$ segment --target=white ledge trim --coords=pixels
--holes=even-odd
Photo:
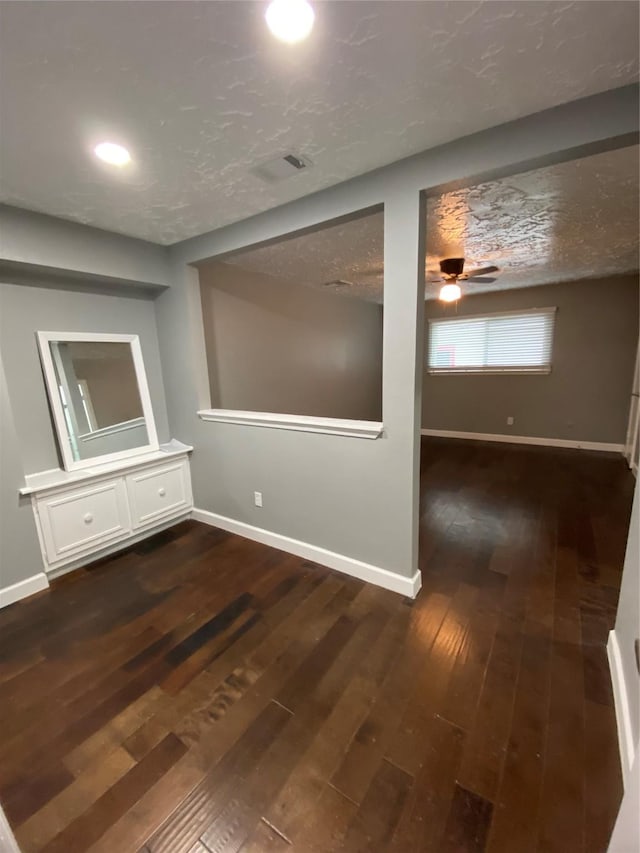
[[[184,455],[192,451],[193,447],[173,439],[167,443],[160,445],[159,450],[106,463],[94,465],[95,467],[66,471],[62,469],[51,469],[41,472],[25,475],[25,486],[18,489],[20,497],[24,497],[59,488],[67,488],[74,485],[117,475],[171,458]],[[96,457],[97,463],[100,457]]]
[[[339,435],[358,438],[375,439],[379,437],[383,430],[383,424],[379,422],[303,416],[296,415],[220,409],[206,409],[196,412],[203,421],[299,431]]]

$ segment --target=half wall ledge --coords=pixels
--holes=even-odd
[[[379,422],[303,416],[284,414],[222,409],[204,409],[197,412],[200,419],[207,422],[234,424],[249,426],[338,435],[357,438],[376,439],[380,437],[383,431],[383,423]]]

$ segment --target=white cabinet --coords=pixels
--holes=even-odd
[[[47,561],[52,564],[81,552],[98,548],[104,544],[128,535],[131,528],[129,510],[124,479],[106,481],[37,499],[37,509]]]
[[[191,490],[188,461],[182,460],[172,464],[137,472],[127,476],[127,491],[131,513],[132,527],[136,529],[154,523],[191,505]]]
[[[31,496],[46,571],[54,573],[81,565],[137,540],[151,535],[158,530],[190,515],[193,504],[188,453],[191,449],[174,441],[163,450],[109,465],[72,473],[62,471],[31,475],[20,494]]]

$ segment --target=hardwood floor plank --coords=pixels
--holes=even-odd
[[[431,718],[428,730],[424,732],[426,750],[425,758],[407,798],[405,805],[389,847],[388,853],[433,853],[439,851],[456,784],[456,779],[464,745],[464,731],[438,716]]]
[[[230,795],[238,778],[244,778],[256,763],[258,758],[266,749],[291,717],[290,712],[274,702],[269,702],[242,736],[223,756],[185,800],[179,806],[167,821],[146,843],[152,853],[179,853],[188,849],[216,819],[231,800]]]
[[[223,650],[218,656],[169,702],[162,703],[158,713],[144,720],[139,730],[134,733],[131,744],[132,754],[156,743],[177,724],[181,724],[183,736],[189,738],[192,734],[189,729],[189,720],[196,721],[204,710],[211,703],[212,695],[237,668],[247,654],[258,647],[272,631],[299,617],[298,606],[302,617],[309,614],[309,605],[314,605],[317,600],[324,600],[325,590],[313,596],[314,591],[323,580],[322,573],[311,577],[302,572],[294,587],[282,600],[261,611],[262,618]]]
[[[326,784],[336,770],[359,726],[363,721],[374,698],[376,690],[393,663],[399,639],[406,630],[409,614],[407,610],[398,612],[388,623],[372,647],[357,675],[350,681],[341,697],[337,700],[326,722],[320,726],[316,736],[295,767],[278,796],[266,811],[264,816],[288,837],[300,837],[304,832],[309,816],[309,810],[317,803]]]
[[[271,698],[268,690],[261,693],[252,687],[268,669],[269,655],[273,656],[272,664],[284,650],[296,633],[295,626],[307,623],[306,631],[311,635],[315,626],[309,618],[321,610],[329,620],[334,619],[339,598],[331,606],[331,601],[343,587],[339,581],[330,580],[325,583],[305,585],[296,599],[301,606],[291,612],[280,612],[281,621],[265,616],[265,626],[271,621],[273,630],[265,636],[263,632],[248,631],[230,650],[215,661],[209,670],[202,672],[167,705],[145,722],[136,736],[136,741],[148,744],[156,742],[172,729],[187,743],[194,745],[200,742],[203,733],[228,713],[228,709],[248,692],[243,713],[238,713],[218,731],[218,743],[225,742],[223,737],[236,738]],[[287,658],[283,658],[275,674],[282,679]],[[298,632],[299,652],[304,653],[304,632]],[[283,602],[292,604],[288,597]],[[247,652],[251,652],[248,658],[244,658]]]
[[[68,752],[63,759],[65,765],[77,776],[93,763],[97,763],[114,748],[124,744],[125,740],[149,718],[156,713],[157,709],[167,700],[166,696],[156,685],[113,717],[108,723]]]
[[[399,726],[389,742],[385,755],[390,761],[415,776],[423,764],[425,748],[423,731],[429,727],[431,719],[441,707],[446,696],[454,666],[459,655],[464,648],[469,619],[475,604],[478,592],[476,587],[461,582],[432,641],[427,638],[423,653],[423,662],[414,679],[413,692]]]
[[[504,612],[499,621],[484,679],[473,725],[466,743],[458,778],[462,786],[492,802],[496,796],[511,724],[522,640],[522,624],[520,619]]]
[[[105,853],[210,853],[214,851],[332,853],[451,853],[455,850],[554,853],[604,853],[621,795],[615,715],[604,644],[614,619],[634,480],[620,459],[596,453],[424,438],[421,465],[420,561],[424,585],[415,602],[260,544],[189,521],[58,580],[49,591],[0,611],[0,795],[26,852]]]
[[[222,610],[166,653],[165,658],[174,668],[186,660],[208,642],[232,624],[240,614],[248,608],[252,599],[250,594],[246,593],[239,596]]]
[[[440,705],[438,713],[455,725],[468,731],[472,728],[499,620],[501,598],[505,583],[505,577],[492,571],[485,571],[483,575],[481,588],[470,617],[469,625],[456,657],[446,693]]]
[[[584,712],[584,689],[580,646],[564,643],[554,643],[552,650],[549,718],[545,750],[537,849],[542,853],[549,853],[561,849],[570,849],[578,853],[584,851],[585,782],[584,777],[585,727]]]
[[[111,826],[91,848],[91,853],[111,853],[140,848],[146,840],[155,833],[202,780],[208,771],[200,757],[192,751],[188,751],[117,820]]]
[[[443,853],[483,853],[485,847],[493,810],[493,804],[479,796],[461,787],[456,785],[442,844],[439,849]]]
[[[290,842],[286,839],[276,830],[263,821],[260,821],[254,831],[241,848],[241,853],[289,853],[292,849]]]
[[[496,807],[487,849],[493,853],[500,851],[507,853],[515,849],[523,853],[536,850],[537,842],[537,828],[539,819],[550,686],[550,640],[530,635],[524,638],[512,723],[500,784],[495,802]]]
[[[42,848],[47,853],[67,853],[72,850],[76,853],[89,849],[128,808],[149,788],[168,771],[186,751],[184,744],[174,735],[169,735],[148,755],[119,780],[87,810]]]
[[[370,853],[377,853],[385,848],[391,840],[414,778],[403,770],[385,760],[381,764],[369,787],[365,796],[347,831],[342,848],[347,851],[355,850]]]
[[[584,828],[585,850],[589,853],[600,853],[607,848],[623,792],[616,731],[615,711],[612,707],[585,700],[585,821]]]
[[[340,766],[332,776],[331,784],[353,802],[360,803],[385,754],[400,723],[405,709],[413,692],[415,673],[419,671],[425,648],[430,648],[438,632],[451,601],[447,596],[435,593],[426,600],[423,607],[412,612],[412,621],[405,644],[400,651],[400,656],[384,681],[368,715],[359,728]]]
[[[24,774],[17,783],[4,789],[3,808],[11,824],[18,826],[26,820],[73,782],[73,776],[64,766],[54,761],[45,769],[32,774],[25,768]]]
[[[29,853],[40,850],[52,839],[59,834],[74,820],[90,807],[135,765],[135,761],[122,749],[117,747],[89,767],[57,795],[48,801],[45,806],[19,827],[16,836],[23,853]]]
[[[359,807],[330,785],[325,785],[314,809],[310,815],[304,833],[293,838],[293,849],[307,850],[311,853],[335,853],[341,849],[343,840],[349,826]]]

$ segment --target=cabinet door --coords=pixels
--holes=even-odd
[[[161,521],[166,517],[179,514],[191,507],[191,487],[187,460],[181,460],[177,462],[127,475],[127,485],[133,528],[135,529]]]
[[[36,504],[48,561],[55,563],[89,551],[98,550],[102,545],[129,535],[131,528],[125,482],[121,479],[96,483],[57,495],[40,498]]]

